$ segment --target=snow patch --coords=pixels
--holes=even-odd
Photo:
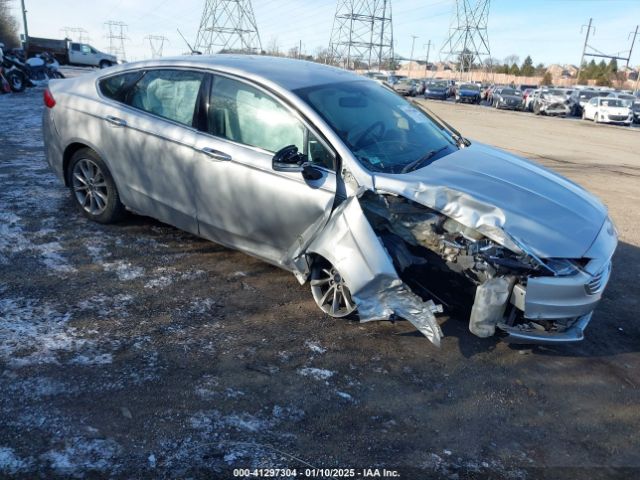
[[[103,263],[102,266],[105,271],[110,272],[115,272],[119,280],[124,281],[128,281],[136,279],[144,275],[144,269],[141,267],[132,266],[131,262],[126,262],[122,260],[118,260],[111,263]]]
[[[14,453],[13,449],[6,447],[0,447],[0,472],[7,474],[16,474],[29,468],[32,461],[22,459]]]
[[[306,368],[301,368],[297,370],[298,374],[303,376],[310,377],[316,380],[326,380],[332,377],[336,373],[329,370],[310,367],[304,367]]]

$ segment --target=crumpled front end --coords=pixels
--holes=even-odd
[[[540,112],[548,115],[553,116],[557,115],[562,116],[568,115],[570,112],[570,107],[566,104],[565,98],[558,96],[551,96],[547,97],[538,99],[539,104]]]
[[[336,209],[324,230],[310,245],[307,252],[320,255],[330,261],[343,275],[356,302],[361,321],[388,319],[396,316],[405,318],[435,344],[439,345],[442,333],[434,315],[444,307],[465,312],[470,319],[469,330],[478,337],[491,337],[498,330],[505,333],[510,341],[529,343],[555,343],[581,340],[583,331],[600,299],[609,277],[612,256],[617,243],[615,229],[608,218],[598,237],[582,259],[541,259],[497,226],[503,221],[501,209],[481,205],[452,191],[446,192],[458,200],[444,208],[445,214],[402,196],[367,190],[345,201]],[[473,219],[473,227],[462,224],[460,219]]]

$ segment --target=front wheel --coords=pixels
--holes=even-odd
[[[109,67],[113,64],[111,62],[104,60],[99,63],[99,67],[100,69],[104,69]]]
[[[6,79],[8,82],[12,91],[15,92],[21,92],[25,90],[27,84],[25,76],[21,72],[17,71],[13,71],[6,74]]]
[[[73,199],[83,215],[92,220],[102,224],[112,223],[120,219],[124,212],[124,207],[121,202],[115,183],[105,163],[93,150],[87,148],[80,150],[73,155],[68,170],[68,184],[71,189]]]
[[[319,308],[331,317],[338,318],[346,317],[353,313],[357,308],[351,296],[350,290],[346,285],[344,279],[337,270],[327,261],[323,259],[319,259],[314,262],[311,271],[311,278],[310,282],[312,294],[315,301]]]

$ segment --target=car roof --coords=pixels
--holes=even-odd
[[[279,57],[260,55],[217,54],[215,55],[201,55],[170,57],[126,64],[125,71],[129,68],[178,66],[183,67],[209,68],[228,73],[254,78],[258,77],[276,84],[287,90],[292,90],[326,84],[349,81],[371,81],[364,77],[339,68],[308,61]]]

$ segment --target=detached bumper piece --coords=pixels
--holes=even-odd
[[[497,324],[498,329],[506,333],[506,335],[503,340],[510,343],[521,344],[544,344],[548,345],[581,342],[584,338],[584,331],[588,325],[592,317],[592,312],[570,321],[573,323],[567,329],[562,332],[552,332],[544,330],[530,329],[525,330],[520,326],[513,327],[501,322]]]

